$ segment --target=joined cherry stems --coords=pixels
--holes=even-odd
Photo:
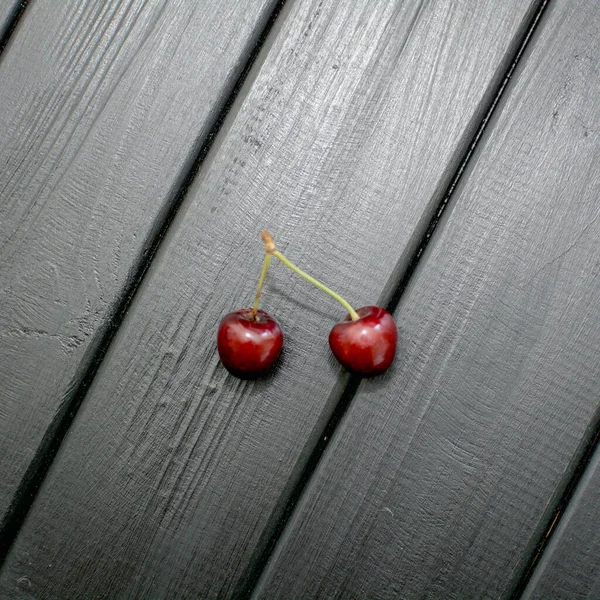
[[[274,256],[289,268],[307,281],[326,293],[337,301],[344,307],[351,317],[352,321],[356,321],[360,318],[358,314],[346,300],[313,277],[303,271],[278,251],[271,235],[265,229],[261,233],[261,238],[265,245],[266,256],[262,271],[254,307],[253,312],[253,318],[255,316],[262,287],[271,256]]]

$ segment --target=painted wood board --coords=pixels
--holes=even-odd
[[[328,354],[327,333],[344,312],[275,264],[269,277],[263,305],[281,321],[286,337],[285,356],[271,379],[240,383],[221,368],[215,349],[215,331],[222,314],[251,302],[263,257],[258,231],[269,226],[291,258],[359,305],[378,301],[420,239],[503,76],[535,3],[401,2],[359,2],[340,5],[305,0],[288,5],[280,19],[166,238],[94,382],[4,570],[0,589],[16,594],[23,576],[32,586],[22,593],[159,597],[229,597],[240,591],[313,445],[348,379]]]
[[[599,515],[600,497],[600,452],[596,450],[564,512],[560,516],[560,520],[541,557],[521,598],[526,599],[548,599],[565,600],[574,598],[589,600],[600,597],[600,519]]]
[[[502,104],[500,114],[492,121],[395,314],[400,330],[401,344],[396,367],[388,377],[362,383],[278,544],[253,598],[445,598],[510,598],[544,534],[565,487],[595,431],[599,416],[600,362],[600,245],[600,170],[598,97],[600,90],[600,7],[593,3],[562,0],[551,4]],[[587,564],[597,569],[597,555]]]
[[[123,295],[142,263],[189,169],[214,124],[274,5],[273,1],[210,0],[201,4],[163,0],[91,3],[80,0],[57,3],[51,0],[40,0],[28,6],[0,63],[0,383],[3,392],[0,407],[0,518],[5,514],[21,478],[54,420],[69,403],[91,361]]]
[[[13,16],[18,9],[20,4],[21,4],[20,0],[0,0],[0,40],[6,35],[8,35],[7,29],[11,24]]]

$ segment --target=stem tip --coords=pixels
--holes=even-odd
[[[261,233],[261,238],[265,245],[265,250],[268,254],[272,254],[276,251],[276,247],[272,236],[267,230],[263,229]]]

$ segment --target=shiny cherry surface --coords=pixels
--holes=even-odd
[[[397,327],[390,313],[381,307],[373,306],[366,306],[356,311],[360,318],[353,322],[349,314],[345,320],[333,326],[329,336],[329,344],[334,355],[341,364],[348,370],[359,375],[368,376],[376,375],[388,369],[394,360],[397,342]]]
[[[256,319],[252,320],[252,308],[246,308],[225,315],[220,323],[217,336],[217,345],[220,358],[223,364],[233,375],[244,378],[256,377],[264,374],[271,368],[281,352],[283,344],[283,334],[278,322],[263,310],[257,310]]]

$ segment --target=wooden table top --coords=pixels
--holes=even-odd
[[[0,0],[0,599],[175,599],[600,598],[600,286],[600,3],[583,0],[347,0],[105,0]],[[393,312],[400,335],[395,365],[384,375],[364,380],[346,373],[332,358],[326,336],[345,311],[278,263],[269,272],[261,306],[280,321],[285,337],[284,354],[270,375],[252,382],[234,378],[219,364],[215,333],[222,315],[251,304],[264,253],[258,232],[265,226],[286,255],[357,306],[377,304]]]

